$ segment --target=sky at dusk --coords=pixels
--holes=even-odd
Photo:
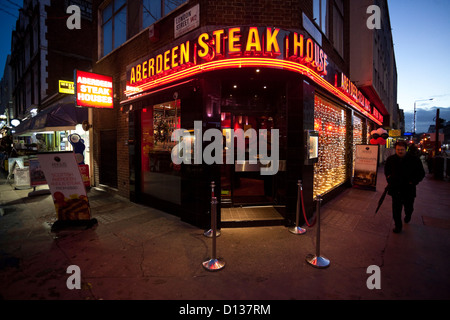
[[[450,66],[448,59],[450,52],[450,0],[388,0],[389,9],[396,59],[398,78],[398,106],[405,111],[405,131],[412,131],[414,104],[415,100],[417,109],[416,120],[417,132],[427,132],[429,125],[433,124],[433,119],[436,115],[436,109],[440,108],[440,117],[450,122]],[[433,101],[417,101],[433,98]]]
[[[405,111],[405,131],[412,131],[414,102],[416,101],[417,111],[416,120],[417,132],[426,132],[436,114],[436,108],[440,109],[441,117],[450,122],[450,64],[448,60],[450,53],[450,0],[388,0],[390,18],[394,44],[398,76],[398,106]],[[23,0],[0,0],[0,75],[2,77],[7,56],[10,52],[11,38],[11,32],[14,28],[18,15],[18,9],[23,5]],[[433,98],[433,101],[417,101]]]

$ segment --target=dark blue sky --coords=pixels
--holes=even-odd
[[[11,33],[15,28],[15,24],[17,19],[19,15],[19,5],[21,8],[23,4],[23,0],[0,0],[0,51],[0,78],[3,77],[3,74],[7,56],[10,52],[11,42]]]
[[[425,99],[434,98],[434,101],[422,102],[417,102],[417,109],[423,111],[416,113],[417,131],[426,131],[434,116],[436,107],[441,109],[441,116],[450,121],[450,64],[448,60],[450,53],[450,0],[388,0],[398,75],[398,101],[400,108],[404,110],[406,117],[406,130],[412,130],[414,101]],[[2,77],[7,55],[10,51],[11,34],[18,16],[18,9],[17,5],[22,6],[24,0],[1,0],[0,11],[0,73]]]

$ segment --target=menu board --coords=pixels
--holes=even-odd
[[[89,220],[91,216],[89,203],[86,191],[78,165],[75,156],[73,152],[52,152],[48,153],[38,154],[38,158],[41,168],[45,175],[53,199],[58,220]]]
[[[372,188],[376,188],[377,175],[378,159],[379,154],[378,145],[356,145],[353,184],[365,187]]]

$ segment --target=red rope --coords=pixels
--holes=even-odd
[[[316,218],[315,216],[313,223],[311,224],[310,225],[306,216],[304,204],[303,193],[302,187],[300,190],[301,194],[301,199],[303,215],[306,223],[308,227],[311,227],[315,225],[317,219]]]

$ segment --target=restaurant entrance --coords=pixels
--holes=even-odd
[[[245,150],[239,150],[240,146],[235,142],[233,163],[223,165],[221,169],[221,195],[222,203],[236,205],[246,205],[273,204],[275,196],[274,191],[274,175],[261,175],[261,164],[259,161],[259,153],[250,151],[251,147],[255,152],[260,139],[252,136],[261,129],[266,129],[270,135],[270,130],[274,128],[274,124],[273,117],[269,115],[249,115],[248,111],[246,115],[229,112],[225,112],[221,114],[222,120],[222,132],[227,138],[227,131],[233,130],[235,135],[239,135],[237,129],[241,129],[249,136],[245,138]],[[242,163],[238,161],[238,153],[240,152],[245,155],[245,159]],[[227,152],[227,148],[224,144],[224,156]],[[267,148],[271,150],[271,145]]]
[[[286,128],[284,84],[252,79],[240,82],[236,81],[222,83],[221,129],[224,137],[224,144],[223,148],[224,160],[221,170],[221,192],[222,222],[227,221],[282,220],[285,207],[285,151]],[[277,164],[278,170],[273,174],[266,175],[262,174],[261,169],[271,165],[260,161],[266,156],[270,158],[278,154]],[[230,142],[230,135],[233,139],[233,162],[227,161],[226,156]],[[261,149],[261,142],[266,146],[266,150]]]

